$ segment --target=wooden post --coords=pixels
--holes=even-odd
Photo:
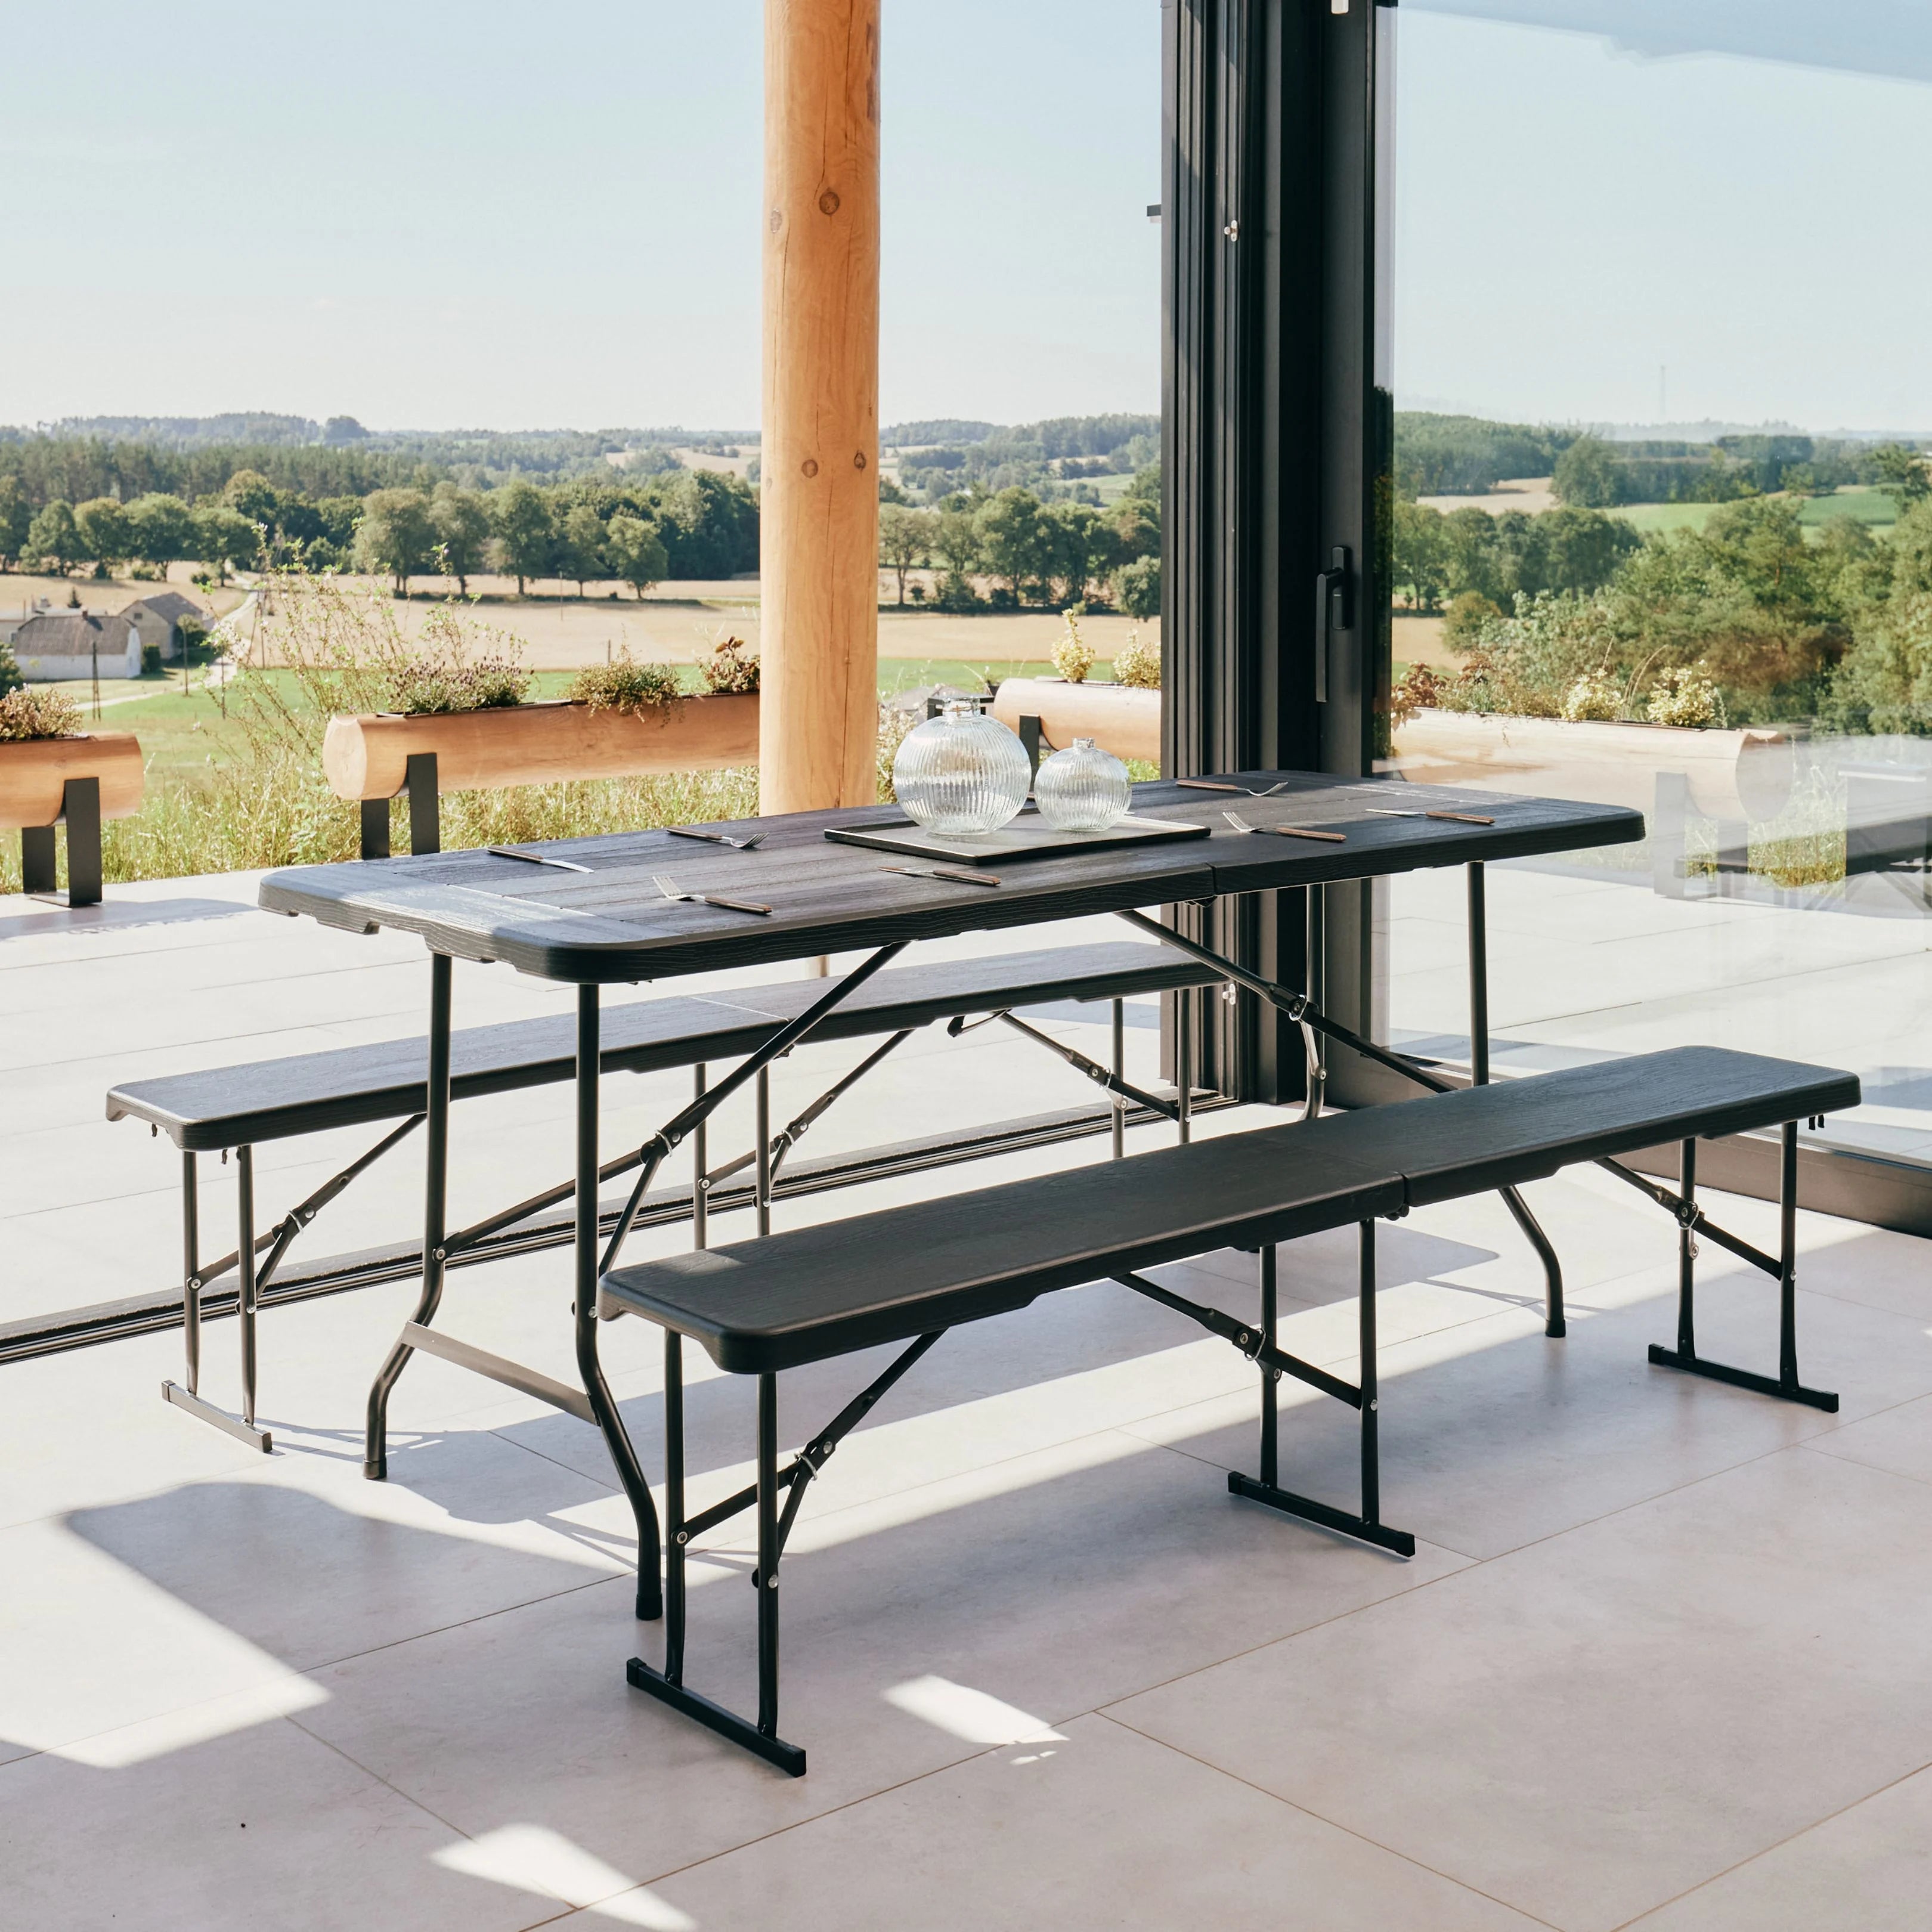
[[[879,260],[879,0],[766,0],[761,582],[763,670],[760,741],[762,811],[776,812],[874,802],[877,722],[878,387]]]

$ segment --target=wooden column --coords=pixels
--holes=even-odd
[[[879,0],[766,0],[761,584],[762,614],[761,810],[775,812],[874,801],[877,721],[878,380],[879,260]]]

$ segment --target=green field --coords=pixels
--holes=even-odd
[[[1878,530],[1894,524],[1898,513],[1892,499],[1876,489],[1849,490],[1804,500],[1799,510],[1800,523],[1814,534],[1834,518],[1848,518]],[[1722,506],[1708,503],[1658,503],[1620,506],[1612,513],[1646,532],[1700,529]]]

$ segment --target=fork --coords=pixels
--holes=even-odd
[[[665,898],[670,901],[690,902],[762,916],[769,916],[772,909],[768,905],[681,890],[667,874],[652,874],[652,882]]]
[[[1222,813],[1223,818],[1237,831],[1245,833],[1264,832],[1326,842],[1346,842],[1346,834],[1286,826],[1258,826],[1248,823],[1238,812],[1227,811]]]
[[[760,832],[743,838],[736,838],[715,831],[692,828],[671,827],[668,829],[672,836],[713,842],[737,850],[750,850],[755,849],[770,836],[769,832]]]
[[[956,883],[985,886],[997,886],[1001,883],[998,874],[966,868],[896,865],[883,867],[883,871],[917,878],[927,878]]]

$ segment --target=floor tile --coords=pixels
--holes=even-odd
[[[666,1906],[705,1932],[966,1932],[988,1927],[1049,1926],[1056,1932],[1113,1932],[1121,1927],[1197,1926],[1222,1932],[1379,1932],[1411,1926],[1433,1932],[1528,1932],[1533,1921],[1097,1716],[1070,1722],[1060,1735],[988,1754],[660,1882],[650,1892],[662,1924]]]
[[[1113,1707],[1122,1720],[1569,1932],[1606,1932],[1932,1760],[1932,1630],[1923,1610],[1932,1582],[1932,1490],[1803,1449],[1779,1454]]]

